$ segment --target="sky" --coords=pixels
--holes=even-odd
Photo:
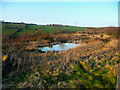
[[[9,2],[6,0],[2,2],[2,15],[0,18],[2,20],[4,20],[10,22],[19,22],[32,23],[45,25],[48,24],[60,24],[67,25],[91,27],[99,27],[114,26],[118,26],[118,4],[117,0],[116,2],[110,1],[112,2],[46,2],[33,2],[29,0],[29,2],[13,2],[16,0]]]

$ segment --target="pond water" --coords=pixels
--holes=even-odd
[[[81,44],[68,43],[63,43],[59,44],[50,46],[40,47],[37,49],[41,49],[41,50],[46,52],[49,51],[61,51],[71,49],[76,47],[80,45]]]

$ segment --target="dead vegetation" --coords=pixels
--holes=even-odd
[[[3,40],[3,48],[4,49],[8,51],[3,51],[3,83],[7,83],[12,86],[8,86],[8,87],[23,88],[33,88],[31,87],[40,88],[78,88],[76,87],[85,88],[115,88],[118,72],[118,65],[119,61],[118,54],[119,56],[117,42],[118,44],[118,37],[117,28],[104,28],[105,31],[102,31],[100,27],[99,31],[97,27],[97,29],[93,28],[92,29],[96,29],[92,32],[91,33],[91,28],[87,28],[90,29],[90,30],[87,31],[74,33],[54,34],[53,33],[49,34],[37,35],[38,36],[33,35],[16,38],[9,39]],[[75,48],[60,52],[52,52],[44,53],[38,50],[32,48],[34,47],[31,46],[36,46],[39,44],[46,44],[56,42],[65,42],[70,40],[81,40],[88,43],[85,44],[87,45],[82,45]],[[113,34],[110,30],[114,30],[117,31]],[[31,50],[26,50],[25,48],[31,48]],[[7,46],[9,46],[9,50],[8,50]],[[22,44],[19,43],[22,42]],[[15,45],[20,45],[18,46]]]

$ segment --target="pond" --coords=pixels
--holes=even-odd
[[[40,47],[37,49],[41,49],[41,50],[46,52],[49,51],[61,51],[71,49],[76,47],[82,44],[67,43],[62,43],[60,44],[53,45],[51,46]]]

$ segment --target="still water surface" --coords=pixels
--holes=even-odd
[[[62,43],[60,44],[49,46],[37,48],[40,49],[41,49],[41,50],[46,52],[49,51],[61,51],[71,49],[76,47],[80,45],[81,44],[68,43]]]

